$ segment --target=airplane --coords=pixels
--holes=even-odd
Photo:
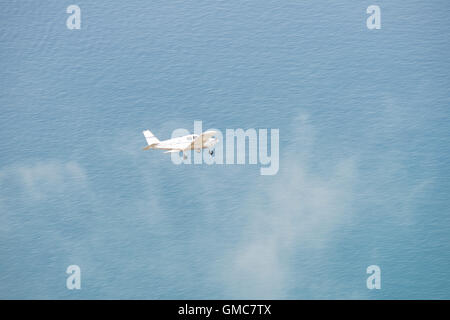
[[[187,159],[186,151],[193,150],[200,153],[202,149],[208,148],[209,154],[214,157],[214,147],[219,140],[216,138],[217,132],[213,130],[206,131],[199,135],[195,134],[192,134],[162,141],[161,141],[149,130],[144,130],[143,133],[148,145],[142,149],[144,150],[157,149],[163,150],[167,150],[165,153],[179,152],[183,154],[183,159]]]

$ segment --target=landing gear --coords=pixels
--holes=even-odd
[[[209,152],[210,156],[214,156],[214,150],[209,150]]]

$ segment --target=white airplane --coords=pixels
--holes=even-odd
[[[200,135],[192,134],[162,141],[161,141],[149,130],[144,130],[143,133],[148,145],[142,149],[145,150],[156,149],[167,150],[165,153],[181,152],[183,155],[183,159],[187,159],[185,152],[190,150],[194,150],[197,152],[201,152],[201,149],[209,148],[209,153],[212,157],[214,154],[214,147],[217,143],[219,141],[216,137],[217,132],[212,130],[204,132]]]

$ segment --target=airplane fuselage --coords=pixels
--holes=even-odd
[[[150,131],[146,130],[144,133],[148,142],[148,146],[143,149],[145,150],[152,149],[156,149],[167,150],[167,152],[183,152],[190,150],[195,150],[199,153],[203,149],[213,149],[215,145],[219,140],[215,137],[216,131],[206,131],[200,135],[194,134],[183,136],[161,141],[158,140]]]

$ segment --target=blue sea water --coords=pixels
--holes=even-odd
[[[445,1],[234,1],[67,1],[4,1],[0,12],[0,299],[26,299],[139,299],[279,298],[294,299],[450,299],[450,215],[449,118],[450,112],[449,3]],[[175,128],[193,129],[194,120],[201,120],[205,128],[278,128],[280,132],[280,170],[275,176],[260,176],[259,165],[174,165],[166,153],[141,150],[145,143],[142,130],[149,129],[161,139],[169,138]],[[81,267],[81,290],[66,289],[66,269],[70,264]],[[71,3],[81,7],[81,30],[66,29],[67,8]],[[381,30],[368,30],[366,8],[373,3],[381,7]],[[366,267],[377,264],[381,270],[381,290],[368,290]]]

